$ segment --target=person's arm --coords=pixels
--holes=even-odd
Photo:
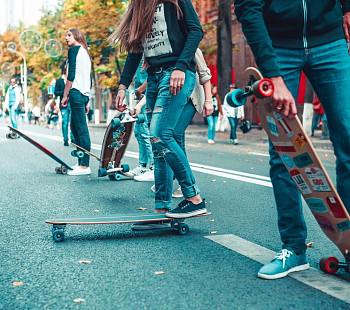
[[[208,81],[203,84],[204,93],[205,95],[205,99],[203,107],[203,116],[206,117],[210,116],[213,112],[214,111],[212,98],[211,91],[211,83],[209,79]]]
[[[20,103],[21,91],[19,87],[20,86],[16,86],[15,91],[16,99],[14,107],[15,111],[17,109]]]
[[[272,107],[276,109],[276,111],[290,118],[294,118],[297,113],[297,111],[294,98],[286,86],[282,77],[280,69],[278,65],[277,56],[268,33],[263,16],[263,12],[266,0],[235,0],[235,12],[238,20],[242,25],[242,29],[254,55],[256,62],[264,77],[270,78],[274,84],[275,91],[272,97]]]
[[[147,87],[147,79],[143,84],[136,89],[135,93],[137,98],[141,98],[143,94]]]
[[[199,78],[199,82],[202,86],[203,85],[212,78],[209,68],[208,68],[201,50],[198,47],[195,54],[196,70],[197,71]]]
[[[179,6],[181,9],[183,16],[181,21],[183,22],[187,33],[186,41],[180,56],[175,64],[175,68],[170,78],[170,92],[174,95],[178,94],[182,88],[184,84],[185,78],[185,74],[186,70],[190,67],[190,63],[193,59],[197,48],[203,36],[203,32],[197,15],[190,0],[183,0],[178,2]]]
[[[350,0],[341,0],[341,2],[343,13],[343,26],[345,37],[348,44],[350,41]],[[349,55],[350,53],[350,48],[349,50]]]
[[[75,47],[70,47],[68,51],[68,74],[63,96],[61,104],[64,109],[68,106],[68,95],[72,86],[73,82],[75,78],[76,70],[76,60],[80,47],[81,46],[73,46]]]
[[[126,109],[127,108],[123,103],[126,93],[126,91],[130,84],[140,63],[143,54],[142,52],[140,53],[128,53],[128,55],[122,72],[119,84],[118,89],[117,95],[115,101],[115,106],[117,110],[122,111]]]
[[[58,79],[55,86],[55,90],[54,93],[55,97],[60,97],[60,100],[62,100],[64,93],[64,85],[65,85],[63,81],[63,79]]]

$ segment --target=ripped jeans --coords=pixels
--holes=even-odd
[[[187,122],[187,118],[183,114],[188,109],[183,109],[189,101],[190,96],[193,90],[195,82],[195,73],[188,70],[186,72],[184,85],[180,92],[175,96],[170,93],[169,88],[170,77],[174,68],[162,69],[160,73],[153,73],[149,75],[147,86],[146,109],[147,121],[149,126],[155,167],[155,209],[171,209],[171,202],[174,174],[180,185],[185,198],[193,197],[200,192],[193,175],[187,158],[183,149],[175,139],[175,135],[182,135],[186,126],[183,126],[182,122]]]

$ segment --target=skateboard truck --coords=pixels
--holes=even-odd
[[[136,123],[142,123],[146,120],[145,119],[143,115],[135,115],[133,118],[131,115],[132,112],[128,109],[127,109],[122,112],[122,116],[120,118],[118,117],[113,118],[111,122],[113,128],[120,127],[123,123],[136,121]]]
[[[228,94],[227,99],[228,104],[233,107],[238,107],[245,104],[248,97],[253,95],[259,98],[264,98],[272,96],[274,89],[274,85],[272,81],[268,78],[264,78],[260,80],[257,80],[251,75],[248,83],[244,91],[241,89],[237,89]]]

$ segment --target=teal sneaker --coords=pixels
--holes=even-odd
[[[259,278],[268,279],[276,279],[284,277],[288,275],[289,273],[309,269],[309,263],[307,262],[306,253],[301,254],[297,256],[292,250],[282,249],[278,255],[268,264],[264,266],[259,270],[258,275]]]

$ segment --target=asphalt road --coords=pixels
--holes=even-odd
[[[335,246],[325,237],[307,208],[305,214],[309,231],[308,242],[314,243],[307,253],[312,269],[299,278],[288,277],[273,281],[257,279],[257,272],[262,265],[260,261],[272,258],[270,251],[279,251],[281,246],[277,228],[274,200],[268,176],[267,145],[241,140],[238,146],[221,143],[207,145],[204,137],[191,136],[187,141],[187,151],[195,176],[212,216],[186,220],[191,229],[189,235],[181,236],[174,231],[132,232],[129,224],[109,225],[67,226],[65,242],[57,243],[52,241],[51,225],[44,223],[47,218],[55,218],[153,212],[153,194],[150,189],[152,183],[129,180],[116,182],[97,177],[98,162],[91,157],[92,176],[73,177],[55,174],[56,162],[22,139],[6,140],[6,124],[0,122],[0,186],[1,190],[0,211],[0,251],[1,255],[0,274],[0,309],[261,309],[350,309],[350,293],[349,276],[343,272],[337,276],[323,275],[317,268],[321,256],[341,256]],[[22,125],[22,129],[69,164],[75,164],[75,159],[69,154],[73,147],[64,147],[58,131],[36,126]],[[133,167],[137,165],[137,144],[133,137],[123,162]],[[334,181],[334,157],[330,150],[318,151]],[[104,133],[104,128],[90,128],[94,151],[96,155]],[[239,236],[239,244],[232,244]],[[174,199],[174,205],[182,200]],[[223,245],[224,240],[228,241],[229,245]]]

